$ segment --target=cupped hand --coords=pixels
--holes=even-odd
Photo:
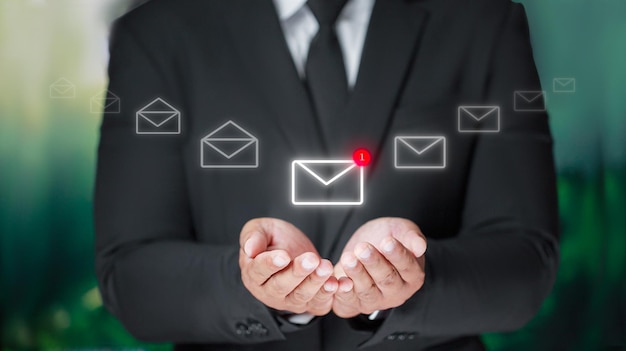
[[[370,221],[361,226],[353,235],[346,245],[339,263],[335,267],[335,274],[339,280],[339,287],[334,297],[332,308],[335,314],[346,319],[360,314],[370,314],[377,310],[384,310],[400,306],[422,287],[425,277],[425,255],[427,243],[426,239],[417,225],[408,219],[386,217]]]
[[[318,316],[327,314],[332,308],[333,296],[338,287],[338,281],[333,275],[333,266],[331,262],[320,257],[313,244],[306,235],[293,225],[283,220],[272,218],[258,218],[251,220],[244,225],[240,234],[240,246],[239,263],[243,284],[255,297],[269,307],[294,313],[310,313]]]

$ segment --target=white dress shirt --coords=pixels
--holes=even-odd
[[[357,78],[362,52],[373,7],[375,0],[348,0],[341,12],[335,25],[336,34],[341,47],[349,88],[354,87]],[[305,67],[310,44],[319,29],[319,25],[313,13],[306,5],[306,0],[273,0],[276,8],[287,44],[297,70],[301,78],[305,78]]]
[[[350,88],[354,87],[358,74],[364,44],[373,7],[375,0],[348,0],[337,19],[335,26],[337,36],[342,52],[345,67],[347,83]],[[300,77],[305,79],[305,67],[311,42],[319,29],[319,25],[313,13],[306,5],[306,0],[273,0],[275,5],[285,38],[296,68]],[[296,324],[307,324],[313,319],[313,315],[305,313],[292,315],[286,317],[290,322]],[[379,311],[375,311],[368,317],[372,320],[377,318]]]

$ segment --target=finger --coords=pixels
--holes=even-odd
[[[379,291],[381,291],[383,295],[390,296],[394,294],[403,286],[404,282],[393,264],[388,261],[374,246],[368,243],[359,243],[355,248],[355,253],[361,263],[375,284]]]
[[[286,299],[288,304],[296,305],[304,305],[311,301],[320,290],[320,289],[331,275],[333,271],[332,264],[327,260],[322,260],[314,272],[310,274],[292,291],[287,295]]]
[[[338,293],[350,293],[353,291],[354,283],[349,277],[345,276],[343,277],[338,278]]]
[[[303,282],[303,280],[317,268],[320,262],[319,258],[314,253],[308,252],[295,258],[292,264],[282,271],[275,274],[264,283],[264,287],[266,287],[273,296],[285,297],[289,294],[299,285]]]
[[[340,264],[336,264],[334,268],[334,275],[337,279],[338,278],[346,276],[345,272],[344,271],[343,266]]]
[[[337,290],[339,285],[337,280],[334,276],[330,276],[322,286],[314,297],[309,301],[308,306],[308,312],[312,314],[317,316],[321,316],[326,314],[332,309],[333,299],[334,295]]]
[[[385,257],[395,268],[395,269],[403,281],[409,283],[415,283],[423,281],[424,273],[419,264],[418,259],[416,256],[398,241],[391,237],[389,237],[382,240],[380,246]]]
[[[243,272],[248,274],[251,281],[257,285],[262,285],[272,276],[283,269],[289,264],[291,260],[288,254],[283,250],[274,250],[261,253],[254,258],[250,260]]]
[[[411,229],[406,230],[400,230],[392,233],[393,237],[403,244],[402,245],[408,249],[415,257],[419,257],[423,256],[427,248],[427,242],[425,236],[419,230]]]
[[[342,318],[350,318],[359,314],[360,302],[353,289],[354,285],[351,279],[347,277],[341,277],[338,281],[338,288],[334,296],[333,307],[333,312],[338,316]]]
[[[257,218],[249,221],[242,228],[240,236],[240,246],[248,257],[253,258],[260,253],[267,250],[272,240],[271,235],[276,220],[269,218]]]
[[[352,281],[354,285],[353,290],[359,299],[362,306],[371,306],[377,303],[382,296],[381,292],[376,285],[374,281],[365,268],[357,259],[354,254],[350,252],[347,252],[342,255],[341,261],[345,272]],[[358,251],[361,256],[367,256],[371,257],[372,253],[372,249],[371,245],[364,243],[360,243],[355,247],[355,251]]]
[[[244,252],[247,256],[251,258],[255,258],[259,254],[267,250],[269,243],[269,238],[264,234],[258,231],[254,231],[249,234],[242,247]]]

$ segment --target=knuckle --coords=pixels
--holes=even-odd
[[[405,266],[403,266],[398,268],[398,272],[402,274],[407,274],[411,273],[411,270],[409,265]]]
[[[258,284],[262,284],[264,280],[264,276],[259,272],[255,270],[249,270],[246,275],[249,280]]]
[[[290,298],[292,302],[299,305],[300,304],[304,304],[310,300],[311,296],[306,292],[300,289],[297,289],[289,295]]]
[[[366,290],[358,292],[357,295],[360,301],[368,302],[375,301],[377,297],[377,295],[373,288],[371,288]]]
[[[335,295],[335,300],[336,300],[341,303],[346,304],[350,303],[355,300],[353,295],[348,293],[342,293]]]
[[[256,259],[254,260],[255,266],[255,271],[259,273],[261,275],[270,273],[274,271],[275,271],[273,264],[272,258],[268,255],[260,259]]]
[[[285,296],[289,292],[287,288],[280,280],[276,279],[271,279],[270,281],[271,283],[270,288],[272,292],[273,293],[280,296]]]
[[[408,256],[405,263],[398,268],[397,268],[400,273],[410,273],[414,270],[417,265],[417,261],[415,257],[411,254],[408,254]]]
[[[310,300],[316,303],[323,303],[328,301],[331,300],[332,294],[320,291]]]
[[[394,269],[389,272],[381,279],[375,282],[380,287],[386,288],[391,287],[397,284],[398,282],[398,275],[397,271]]]

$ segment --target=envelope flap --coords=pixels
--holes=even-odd
[[[574,79],[572,78],[555,78],[555,80],[558,84],[563,85],[563,86],[568,85],[574,82]]]
[[[205,138],[204,143],[225,157],[225,158],[230,159],[244,150],[249,146],[257,140],[250,140],[249,138],[244,140],[240,139],[218,140],[214,140]]]
[[[225,123],[206,136],[207,139],[238,139],[247,140],[256,139],[253,135],[237,124],[230,120]]]
[[[92,97],[94,99],[98,99],[110,102],[113,101],[115,101],[120,98],[115,94],[107,90],[103,90],[105,91],[102,91]]]
[[[515,93],[529,103],[534,101],[543,96],[543,91],[519,91]]]
[[[419,155],[424,153],[439,143],[443,142],[444,138],[442,137],[399,137],[397,139],[413,151]]]
[[[151,112],[161,113],[165,114],[166,113],[179,113],[179,111],[171,105],[162,99],[161,98],[157,98],[144,107],[138,112],[142,113]]]
[[[466,106],[461,108],[466,114],[470,116],[477,121],[480,121],[486,117],[496,115],[498,108],[497,106]]]
[[[331,184],[337,180],[357,166],[352,160],[326,160],[324,161],[295,161],[296,164],[320,182],[326,186]]]
[[[56,85],[58,86],[54,86],[54,90],[62,94],[66,93],[72,89],[74,87],[72,86],[63,85],[61,86]]]

